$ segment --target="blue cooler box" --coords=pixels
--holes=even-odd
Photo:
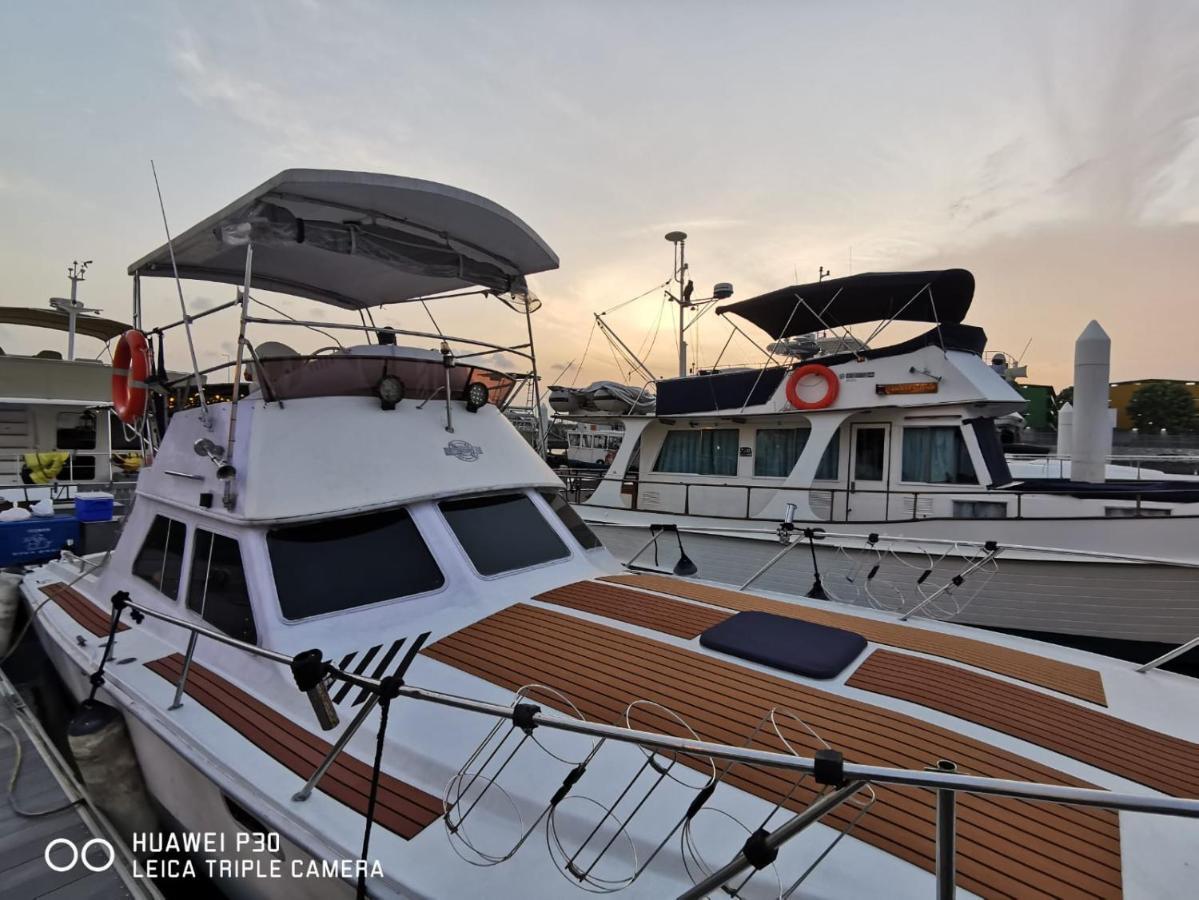
[[[81,522],[109,521],[113,518],[114,500],[111,494],[100,492],[81,492],[76,495],[75,502],[75,518]]]
[[[45,518],[39,517],[13,522],[0,522],[0,566],[25,565],[49,560],[58,556],[60,550],[70,544],[77,545],[79,538],[79,522],[72,516],[54,516]]]

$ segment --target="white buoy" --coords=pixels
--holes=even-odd
[[[1098,322],[1092,320],[1075,342],[1071,481],[1096,483],[1105,481],[1106,465],[1112,438],[1109,409],[1110,360],[1111,340]]]
[[[90,699],[82,704],[68,726],[68,743],[85,785],[96,804],[109,818],[127,841],[134,835],[158,831],[157,818],[150,801],[129,733],[121,713],[110,705]]]
[[[22,576],[18,574],[0,572],[0,658],[3,658],[9,649],[14,625],[21,598],[20,587]]]
[[[1067,401],[1058,412],[1057,427],[1057,437],[1056,456],[1067,460],[1071,455],[1073,432],[1073,405]]]

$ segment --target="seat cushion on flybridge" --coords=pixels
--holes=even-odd
[[[748,611],[739,613],[705,631],[699,638],[703,647],[800,675],[820,679],[833,678],[842,672],[866,647],[867,641],[860,635],[847,630],[825,626],[764,612]]]

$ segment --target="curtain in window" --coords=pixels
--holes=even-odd
[[[955,427],[930,427],[926,428],[904,428],[903,440],[902,480],[929,483],[977,483],[967,449],[959,429]]]
[[[808,440],[810,429],[802,428],[787,428],[783,429],[759,429],[756,433],[754,475],[764,477],[787,477],[792,471]]]
[[[704,429],[700,430],[676,431],[668,432],[654,467],[656,472],[708,475],[735,475],[737,471],[739,433],[737,429]]]

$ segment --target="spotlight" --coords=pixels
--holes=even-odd
[[[473,413],[477,412],[481,408],[488,402],[489,396],[488,388],[482,382],[474,381],[467,385],[464,393],[467,411]]]
[[[386,373],[376,385],[375,391],[381,402],[381,409],[386,410],[394,410],[399,402],[404,399],[405,393],[403,382],[397,377]]]

